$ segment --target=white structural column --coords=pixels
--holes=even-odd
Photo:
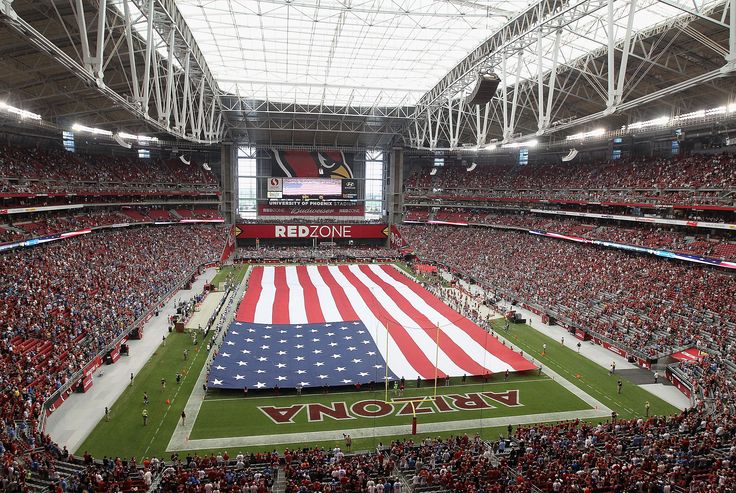
[[[729,53],[725,59],[732,65],[732,70],[736,69],[733,65],[736,65],[736,0],[730,0],[729,11],[730,9],[730,18],[729,23],[730,27],[729,46]]]

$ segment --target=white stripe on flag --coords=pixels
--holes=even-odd
[[[430,320],[439,323],[442,333],[439,337],[448,337],[464,350],[466,354],[479,364],[495,373],[502,372],[507,369],[514,371],[513,367],[496,356],[486,351],[483,345],[483,341],[478,342],[462,329],[454,324],[421,298],[413,289],[390,276],[381,266],[373,264],[368,267],[382,280],[393,287],[413,306]]]
[[[414,376],[419,374],[411,365],[391,335],[387,332],[385,327],[366,304],[362,297],[357,290],[345,277],[339,270],[337,266],[329,266],[328,268],[338,284],[343,288],[353,308],[367,328],[384,360],[388,362],[388,365],[391,371],[400,378],[412,379]],[[388,359],[386,353],[387,339],[388,337]]]
[[[274,283],[274,268],[271,266],[265,266],[263,269],[263,273],[261,285],[261,293],[257,303],[254,315],[254,322],[266,324],[272,323],[273,304],[275,299],[276,289]]]
[[[285,270],[286,281],[289,288],[289,323],[294,324],[304,324],[308,323],[307,315],[305,305],[304,292],[297,275],[296,267],[292,265],[286,267]]]
[[[440,348],[438,352],[435,340],[423,329],[434,329],[431,327],[421,327],[419,323],[413,319],[398,306],[389,294],[384,291],[383,287],[372,280],[364,273],[360,269],[358,265],[352,265],[348,267],[358,279],[362,283],[371,290],[372,294],[377,298],[381,306],[403,326],[422,352],[433,365],[437,362],[437,367],[446,374],[454,376],[463,375],[466,371],[457,366],[454,361]]]
[[[337,307],[329,286],[321,276],[316,265],[309,265],[307,268],[307,272],[316,290],[319,301],[320,307],[326,322],[333,322],[342,321],[342,317]]]

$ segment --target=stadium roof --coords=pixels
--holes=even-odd
[[[411,106],[450,69],[502,25],[517,11],[527,6],[530,0],[431,1],[427,0],[324,0],[319,2],[303,0],[179,0],[177,5],[193,33],[222,91],[244,95],[256,99],[314,105],[391,106]]]
[[[0,2],[0,101],[41,115],[42,119],[64,128],[74,123],[133,133],[150,132],[202,143],[230,140],[289,145],[384,145],[396,142],[423,149],[481,147],[495,139],[511,141],[531,136],[590,130],[586,125],[614,129],[631,122],[719,107],[736,102],[736,20],[734,0],[441,0],[15,0]],[[463,97],[471,90],[480,69],[498,72],[503,81],[495,99],[485,108],[467,106]]]

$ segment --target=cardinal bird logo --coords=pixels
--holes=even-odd
[[[272,150],[276,162],[282,175],[288,177],[319,177],[341,179],[346,179],[353,178],[353,172],[342,151],[292,151]],[[274,169],[274,174],[278,170]]]

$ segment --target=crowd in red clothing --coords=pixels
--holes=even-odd
[[[187,225],[101,232],[5,253],[0,258],[0,380],[0,415],[2,419],[0,438],[6,451],[19,447],[36,447],[44,438],[34,434],[42,403],[99,352],[170,291],[185,282],[192,271],[203,263],[218,260],[224,246],[225,232],[224,227],[209,225]],[[3,454],[6,463],[13,460],[13,454]],[[21,443],[13,438],[28,435]]]
[[[11,225],[6,223],[5,228],[0,228],[0,243],[23,240],[60,233],[77,231],[90,228],[108,225],[158,221],[177,222],[181,221],[223,219],[217,209],[200,207],[192,209],[179,208],[169,209],[158,207],[139,208],[127,207],[122,209],[76,212],[72,210],[29,214],[26,218],[14,221]]]
[[[38,149],[7,146],[0,146],[0,193],[34,193],[90,191],[95,192],[108,190],[145,192],[156,191],[165,191],[176,189],[217,190],[217,181],[214,175],[194,162],[188,165],[177,159],[141,159],[126,157],[103,155],[96,156],[71,153],[61,149]]]
[[[607,241],[658,249],[663,249],[675,252],[727,259],[736,258],[736,240],[729,236],[730,230],[722,230],[720,237],[713,234],[707,235],[693,228],[686,230],[679,230],[664,224],[659,225],[652,223],[630,223],[619,226],[612,224],[600,224],[581,218],[528,212],[506,213],[451,207],[444,207],[432,214],[417,208],[409,208],[404,216],[407,221],[425,222],[432,221],[467,224],[505,226],[530,230],[534,229],[593,240]]]
[[[645,203],[718,203],[733,205],[733,198],[722,192],[736,188],[736,156],[725,155],[694,155],[683,158],[651,158],[641,157],[624,160],[601,162],[584,162],[520,165],[499,165],[479,166],[469,172],[462,166],[437,167],[434,175],[430,175],[431,167],[421,167],[410,174],[405,181],[407,198],[440,195],[472,197],[539,199],[560,199],[586,201],[615,201]]]
[[[733,344],[736,325],[736,308],[732,301],[736,286],[736,278],[721,270],[604,248],[535,236],[522,232],[470,227],[462,228],[447,226],[405,226],[400,231],[421,260],[440,262],[476,279],[505,297],[535,305],[574,325],[617,341],[644,357],[662,355],[682,346],[695,344],[720,350]],[[729,356],[733,362],[736,351]]]

